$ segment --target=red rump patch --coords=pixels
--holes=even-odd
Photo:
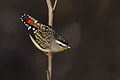
[[[31,21],[31,20],[32,19],[28,18],[24,21],[28,22]]]

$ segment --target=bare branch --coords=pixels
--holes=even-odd
[[[48,21],[48,23],[51,27],[53,24],[53,11],[52,4],[50,0],[46,0],[48,8],[48,18],[49,16]]]
[[[49,74],[48,70],[46,70],[47,78],[47,80],[50,80]]]
[[[51,53],[49,53],[48,58],[48,66],[49,76],[51,80],[52,72],[52,57],[53,57]]]
[[[49,16],[48,20],[48,24],[51,26],[53,25],[53,12],[55,9],[57,4],[57,0],[55,0],[54,6],[52,8],[52,5],[51,0],[46,0],[46,1],[48,8],[48,18]]]
[[[51,53],[46,54],[48,57],[48,70],[46,70],[47,78],[47,80],[50,80],[52,75],[52,62],[53,54]]]
[[[46,1],[48,8],[48,24],[51,26],[53,26],[53,12],[55,9],[57,2],[57,0],[55,0],[54,6],[52,8],[52,5],[51,0],[46,0]],[[48,57],[48,70],[46,72],[47,76],[47,80],[50,80],[52,75],[52,62],[53,54],[51,53],[46,54]]]
[[[55,10],[57,2],[57,0],[55,0],[55,1],[53,8],[53,12]]]

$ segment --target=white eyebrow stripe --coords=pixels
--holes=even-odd
[[[54,41],[57,41],[55,42],[64,46],[66,46],[68,45],[64,44],[61,42],[57,40]]]

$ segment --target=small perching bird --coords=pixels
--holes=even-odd
[[[25,25],[28,30],[29,34],[30,37],[35,46],[40,50],[46,53],[57,53],[67,49],[71,47],[68,46],[68,41],[62,38],[61,35],[60,35],[53,29],[54,28],[50,26],[39,22],[34,18],[27,14],[22,14],[20,18],[21,20]]]

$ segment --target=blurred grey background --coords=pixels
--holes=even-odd
[[[53,62],[53,73],[52,80],[120,80],[120,0],[58,0],[58,3],[56,9],[54,13],[54,28],[68,40],[70,44],[71,48],[71,49],[62,52],[54,55]],[[0,80],[46,80],[47,58],[47,56],[40,51],[34,46],[29,37],[26,29],[22,22],[21,22],[19,18],[21,13],[27,13],[32,16],[41,21],[47,23],[47,8],[46,1],[44,0],[0,0]]]

